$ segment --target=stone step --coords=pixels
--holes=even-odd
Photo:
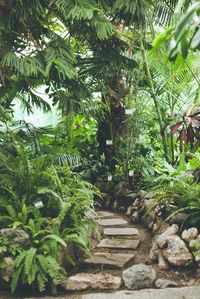
[[[119,216],[111,212],[105,211],[99,211],[97,212],[96,213],[97,217],[96,218],[104,219],[107,218],[116,218]]]
[[[101,252],[97,252],[99,253],[95,253],[89,258],[84,261],[84,265],[87,266],[92,267],[118,268],[118,269],[123,268],[133,260],[135,256],[135,254],[127,254],[117,253]]]
[[[125,220],[121,218],[113,218],[111,219],[105,219],[95,220],[96,223],[102,226],[109,226],[124,225],[129,223]]]
[[[138,229],[130,227],[125,227],[127,228],[106,228],[103,230],[103,234],[107,236],[137,236],[137,237],[139,236],[139,232]]]
[[[104,239],[96,246],[99,248],[119,249],[128,249],[135,250],[138,246],[140,242],[140,240],[122,239]]]
[[[75,291],[96,290],[118,290],[122,284],[122,278],[120,277],[114,276],[109,273],[104,273],[100,272],[102,273],[78,273],[63,280],[62,282],[62,286],[65,290],[70,291]]]

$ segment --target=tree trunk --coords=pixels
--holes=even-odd
[[[99,121],[99,126],[98,130],[97,137],[99,144],[99,150],[100,154],[104,154],[105,158],[106,165],[108,166],[111,173],[114,173],[116,165],[117,159],[117,151],[120,141],[120,140],[123,135],[123,123],[125,119],[125,111],[123,103],[124,102],[124,98],[126,94],[124,81],[123,80],[121,74],[118,74],[112,78],[109,83],[107,87],[107,93],[104,95],[102,95],[102,101],[109,106],[105,113],[103,119]],[[112,140],[112,145],[106,144],[106,140]]]

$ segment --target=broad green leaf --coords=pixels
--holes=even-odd
[[[156,36],[157,37],[153,40],[152,47],[153,45],[153,50],[156,50],[163,42],[169,38],[171,33],[173,29],[174,28],[170,27],[162,33]]]
[[[55,240],[59,243],[65,247],[67,247],[67,246],[64,240],[60,237],[56,235],[52,234],[53,235],[49,235],[42,239],[42,241],[46,240],[47,239],[51,239]]]

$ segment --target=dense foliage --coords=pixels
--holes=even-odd
[[[152,189],[160,206],[164,207],[167,219],[180,212],[185,213],[185,222],[188,226],[195,223],[200,227],[199,206],[199,166],[200,115],[199,104],[200,99],[199,48],[200,40],[199,17],[200,7],[198,1],[180,0],[141,0],[137,1],[103,0],[37,0],[33,1],[15,0],[0,0],[0,179],[0,275],[3,281],[7,281],[13,292],[22,285],[42,292],[50,286],[53,293],[66,275],[70,264],[72,268],[84,254],[89,254],[90,244],[90,233],[94,228],[94,224],[87,217],[88,211],[93,208],[93,198],[100,195],[92,184],[98,179],[106,180],[110,178],[115,182],[126,179],[136,191],[141,188]],[[47,113],[53,104],[58,111],[59,119],[57,126],[35,127],[23,120],[16,122],[13,115],[16,100],[31,114],[35,106]],[[22,230],[28,237],[27,244],[20,244],[9,239],[4,233],[5,229]],[[14,273],[12,279],[5,271],[5,260],[9,256],[14,260]]]

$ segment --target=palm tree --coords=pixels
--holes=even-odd
[[[59,102],[65,113],[69,98],[76,103],[85,98],[89,98],[93,91],[100,91],[102,95],[102,100],[107,106],[103,119],[100,119],[98,136],[100,152],[104,152],[107,162],[113,171],[115,167],[116,146],[123,132],[124,108],[124,100],[129,91],[126,80],[127,71],[131,71],[138,66],[131,56],[127,55],[130,43],[125,34],[125,30],[131,30],[137,33],[151,27],[153,17],[160,16],[162,21],[165,11],[165,23],[174,7],[175,0],[151,1],[147,0],[133,1],[82,0],[78,1],[70,0],[40,0],[30,1],[16,0],[10,1],[0,1],[0,13],[2,17],[0,21],[0,45],[1,49],[0,60],[0,101],[7,109],[17,95],[29,109],[32,105],[42,106],[45,110],[50,108],[34,91],[39,85],[47,85],[46,92],[53,98],[54,102]],[[106,147],[106,139],[112,139],[115,144],[111,147]],[[136,40],[136,45],[132,45],[135,52],[138,46]],[[158,10],[156,11],[157,4],[159,4]]]

